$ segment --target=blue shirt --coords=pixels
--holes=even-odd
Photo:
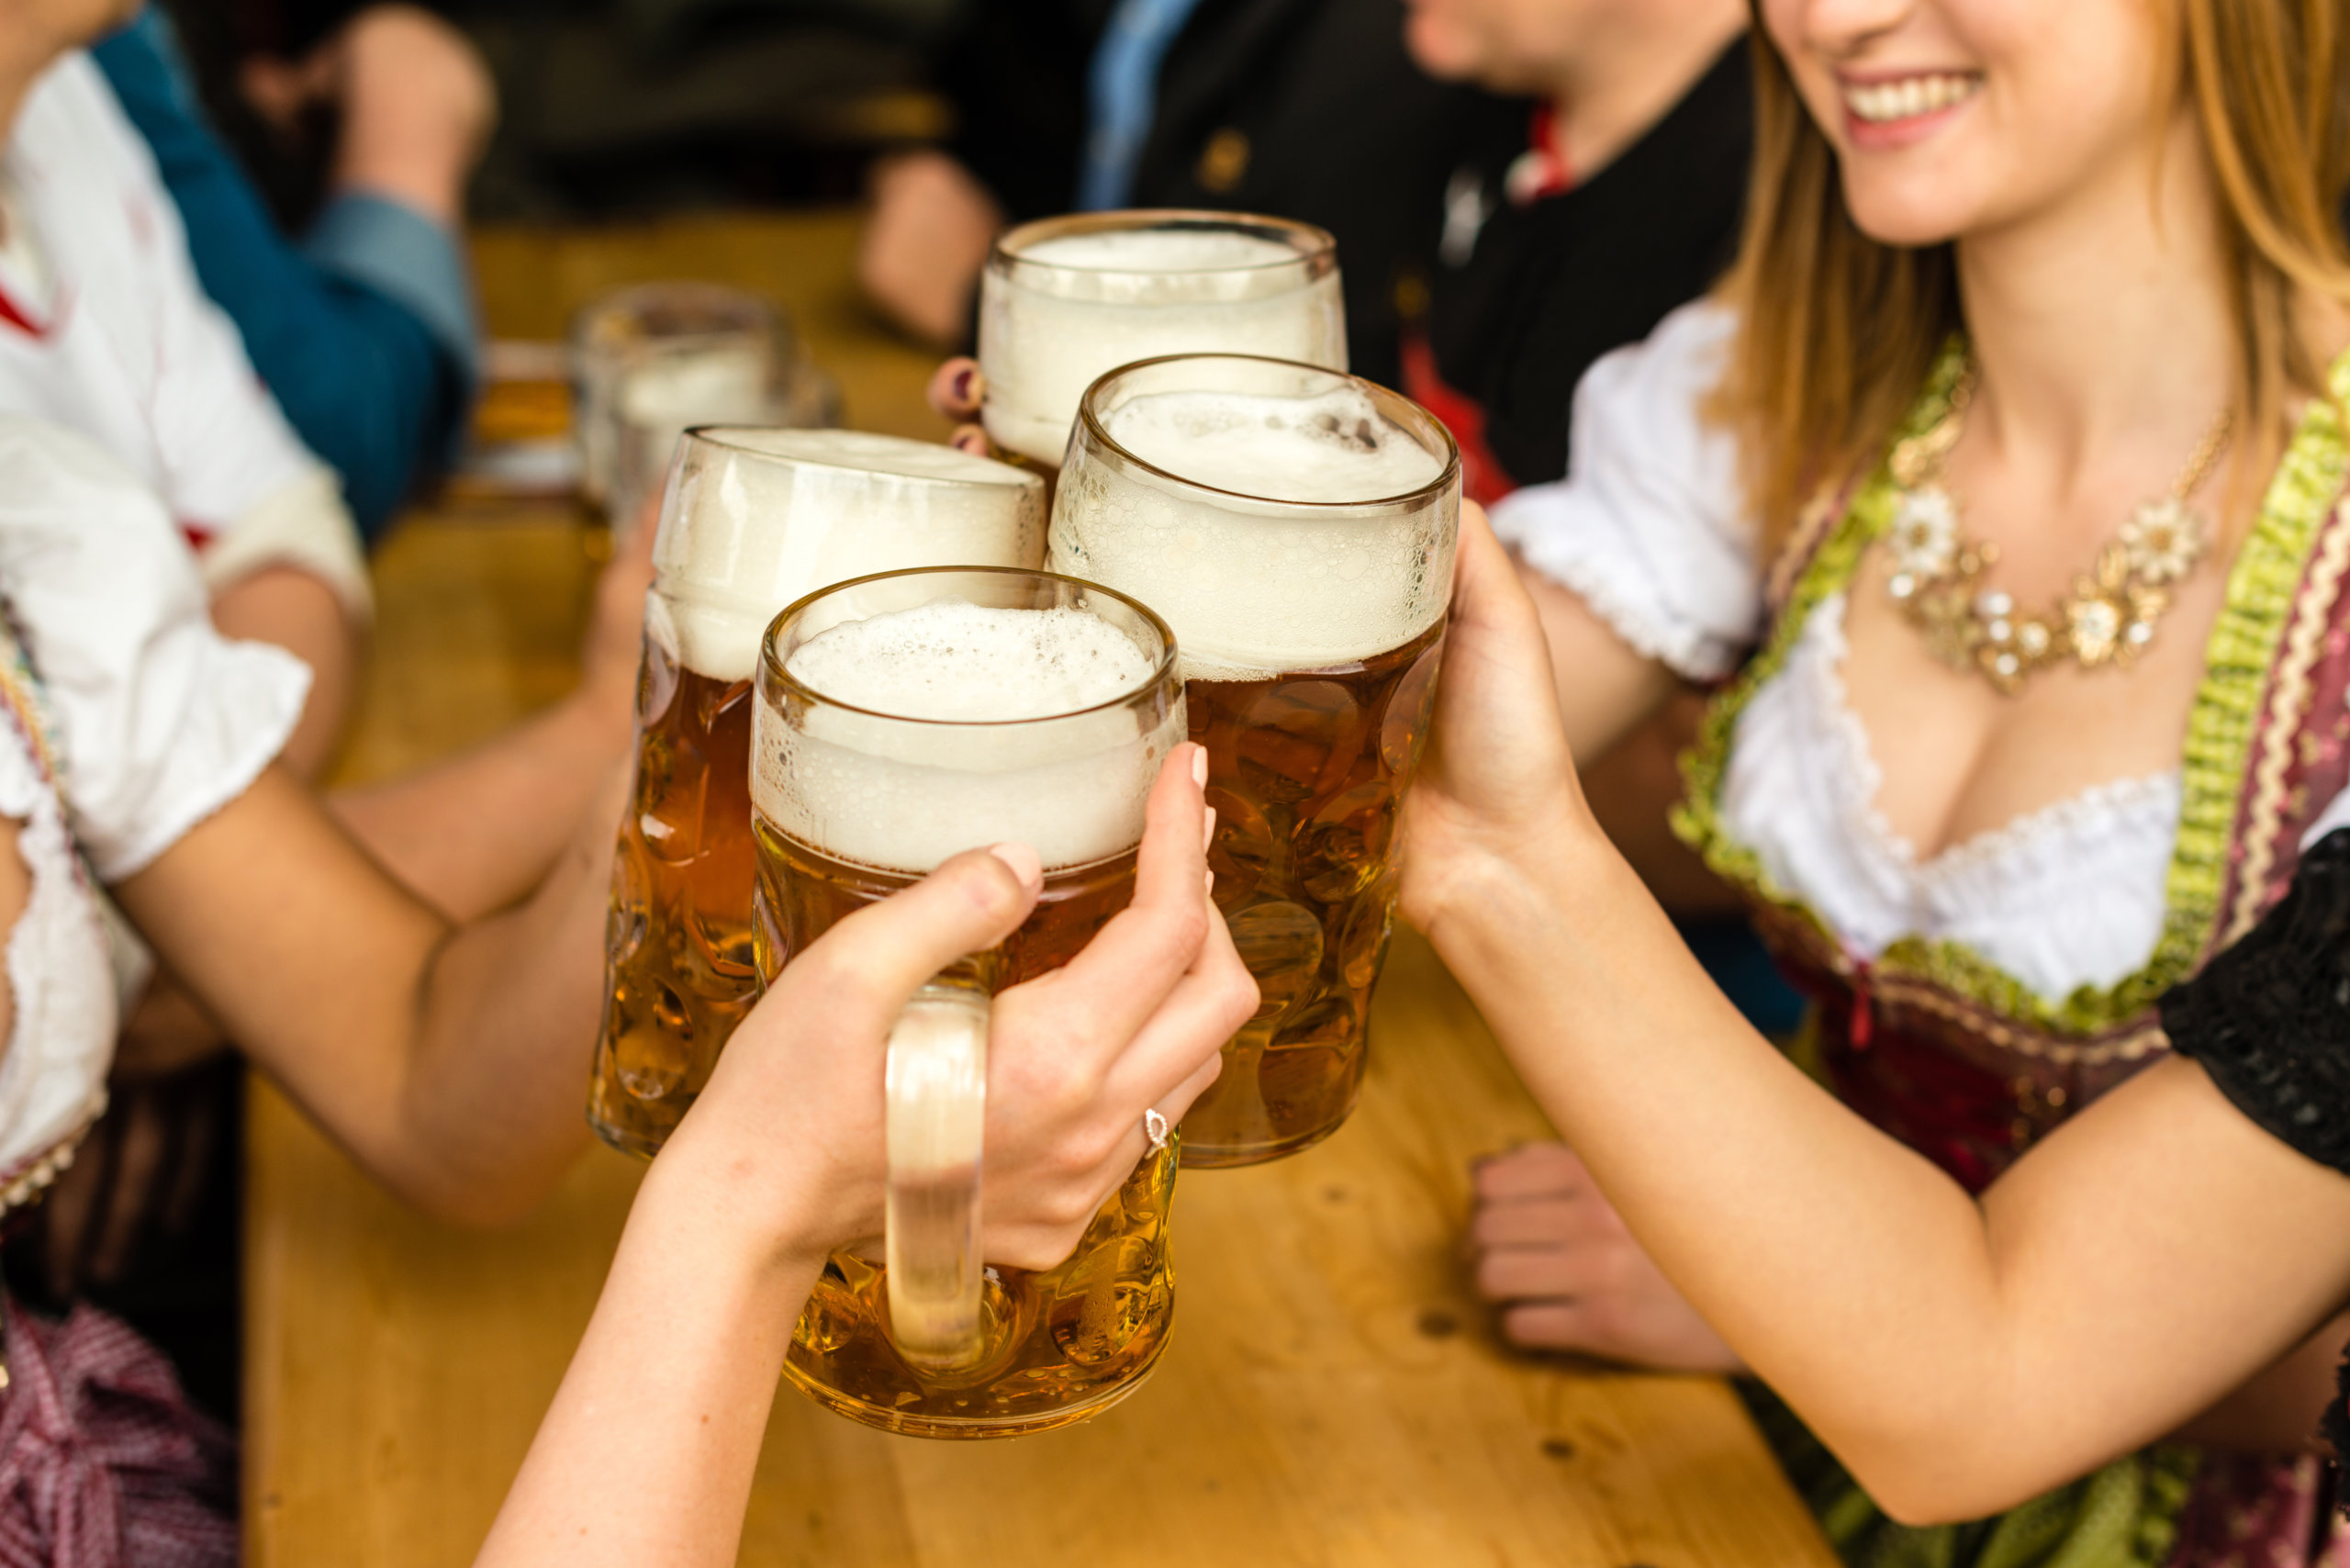
[[[305,442],[341,475],[351,510],[371,543],[381,535],[420,473],[448,449],[465,414],[477,373],[477,331],[471,291],[455,235],[408,207],[364,193],[335,196],[298,246],[279,230],[253,184],[206,120],[168,21],[153,6],[91,51],[130,119],[153,153],[165,185],[181,211],[196,271],[205,289],[238,326],[250,358]]]

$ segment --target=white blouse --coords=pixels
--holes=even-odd
[[[2146,966],[2160,938],[2183,791],[2178,770],[2107,782],[1921,859],[1875,809],[1881,780],[1865,729],[1845,700],[1845,599],[1838,593],[1816,606],[1784,666],[1755,691],[1731,734],[1721,799],[1722,823],[1780,889],[1807,905],[1856,958],[1872,959],[1903,936],[1961,942],[2052,1002],[2085,985],[2109,987]],[[1752,525],[1741,502],[1733,438],[1704,422],[1701,403],[1718,380],[1735,318],[1722,307],[1702,301],[1676,311],[1645,342],[1598,361],[1578,388],[1573,408],[1572,470],[1562,482],[1519,490],[1494,509],[1494,527],[1530,567],[1575,591],[1629,644],[1694,680],[1720,678],[1761,635],[1768,615]],[[2327,804],[2304,842],[2350,823],[2350,793]]]
[[[145,868],[191,828],[241,793],[277,753],[297,720],[310,678],[306,666],[277,648],[224,641],[212,627],[196,571],[162,502],[118,462],[82,437],[40,421],[0,414],[0,605],[39,681],[34,692],[55,773],[43,769],[31,733],[0,716],[0,813],[19,823],[18,851],[31,879],[28,905],[6,938],[16,1016],[0,1065],[0,1208],[21,1200],[48,1177],[40,1157],[93,1118],[100,1106],[123,993],[143,976],[124,972],[127,950],[111,937],[97,882],[119,880]]]
[[[271,563],[288,563],[326,581],[355,614],[369,601],[364,558],[335,476],[306,449],[252,365],[235,326],[199,286],[177,210],[147,149],[92,60],[79,50],[64,56],[34,82],[0,151],[0,411],[42,419],[93,438],[143,482],[197,550],[207,579],[217,588]]]

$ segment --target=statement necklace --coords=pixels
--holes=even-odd
[[[2171,585],[2188,575],[2209,549],[2211,530],[2203,513],[2186,501],[2207,479],[2232,434],[2233,407],[2221,410],[2166,495],[2142,502],[2068,592],[2042,614],[2020,614],[2010,594],[1979,584],[1999,557],[1996,544],[1966,539],[1960,532],[1958,503],[1942,477],[1948,454],[1957,441],[1975,385],[1975,368],[1970,361],[1953,387],[1947,410],[1929,430],[1896,443],[1887,464],[1899,497],[1887,539],[1891,557],[1888,588],[1905,620],[1921,633],[1931,654],[1954,670],[1978,670],[2001,694],[2015,694],[2030,677],[2070,659],[2085,668],[2128,665],[2152,642],[2157,622],[2172,603]]]

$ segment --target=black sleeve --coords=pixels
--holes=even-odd
[[[2161,1017],[2175,1050],[2199,1062],[2227,1098],[2260,1126],[2313,1160],[2350,1176],[2350,828],[2330,834],[2303,857],[2288,894],[2243,940],[2213,958],[2197,978],[2167,992],[2160,1003]]]

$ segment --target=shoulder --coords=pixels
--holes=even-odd
[[[45,164],[65,164],[94,172],[101,168],[119,175],[153,177],[152,159],[95,62],[85,50],[72,50],[56,62],[33,84],[10,138],[11,151],[21,149]]]

